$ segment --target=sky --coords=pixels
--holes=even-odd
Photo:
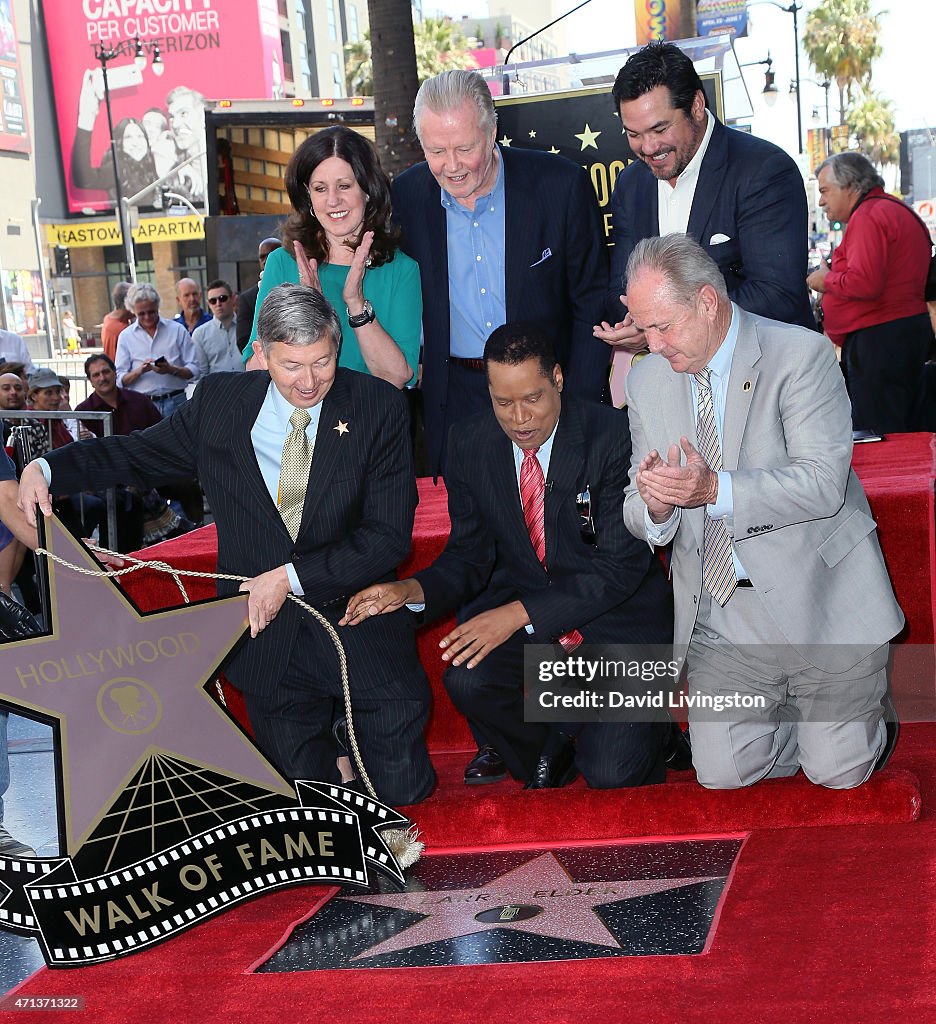
[[[873,87],[894,103],[898,130],[936,125],[936,95],[930,85],[933,42],[936,37],[936,4],[931,0],[883,0],[872,4],[872,11],[884,11],[881,18],[883,54],[874,65]],[[792,151],[796,148],[795,106],[786,91],[794,74],[793,17],[766,2],[750,7],[751,30],[748,38],[736,42],[736,51],[741,62],[765,59],[769,50],[781,95],[774,108],[768,111],[760,100],[764,67],[746,68],[745,75],[755,108],[753,130]],[[593,0],[565,21],[568,50],[581,53],[635,45],[633,4],[628,0]],[[425,14],[434,13],[436,8],[457,18],[463,15],[478,17],[488,13],[485,0],[430,0],[424,3]],[[802,81],[803,132],[811,125],[812,107],[819,105],[824,122],[824,91],[816,85]],[[819,0],[802,0],[804,9],[798,16],[801,39],[807,14]],[[557,14],[576,7],[578,0],[554,0],[553,8]],[[801,53],[801,79],[819,78]],[[831,112],[835,121],[837,91],[833,85],[830,95]],[[548,7],[544,4],[544,23],[549,21]]]

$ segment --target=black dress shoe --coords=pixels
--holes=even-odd
[[[693,768],[690,737],[688,727],[685,733],[677,722],[671,721],[669,732],[664,741],[664,755],[667,769],[677,771],[684,771]]]
[[[879,771],[885,767],[893,752],[897,742],[899,731],[899,719],[889,693],[883,699],[884,717],[886,732],[886,738],[884,746],[875,763],[874,771]]]
[[[465,768],[464,775],[464,783],[470,785],[481,785],[494,783],[505,780],[507,776],[505,763],[496,750],[490,744],[481,747]]]
[[[565,738],[564,742],[556,747],[550,752],[545,752],[540,758],[529,781],[525,785],[524,789],[538,789],[561,788],[573,781],[579,775],[575,765],[575,746],[571,739]]]

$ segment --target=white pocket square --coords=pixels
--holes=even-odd
[[[730,241],[730,237],[722,233],[717,233],[712,236],[710,240],[709,245],[715,245]]]
[[[551,248],[547,247],[542,253],[541,258],[529,266],[531,269],[536,266],[544,262],[553,255],[551,251]]]

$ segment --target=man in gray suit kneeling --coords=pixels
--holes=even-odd
[[[896,735],[886,678],[888,642],[904,624],[882,557],[867,499],[850,465],[852,446],[849,399],[831,345],[819,334],[745,312],[730,301],[719,268],[695,241],[680,234],[639,242],[627,265],[627,304],[635,324],[644,333],[651,353],[632,371],[627,383],[633,455],[623,514],[630,532],[653,545],[672,545],[676,647],[688,657],[688,705],[694,763],[701,785],[722,790],[803,771],[813,782],[836,789],[858,786],[886,761]]]

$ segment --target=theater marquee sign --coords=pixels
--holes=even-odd
[[[0,707],[53,724],[57,739],[59,811],[62,857],[43,859],[0,858],[0,927],[38,938],[49,966],[69,966],[108,960],[154,944],[246,900],[283,886],[318,882],[367,889],[371,870],[402,883],[402,872],[382,837],[382,830],[409,824],[397,811],[341,787],[311,782],[289,786],[213,696],[211,684],[223,659],[243,637],[246,624],[245,595],[202,602],[157,613],[141,614],[109,579],[82,575],[50,562],[51,633],[0,645]],[[53,519],[45,546],[70,562],[99,568],[83,547]]]

